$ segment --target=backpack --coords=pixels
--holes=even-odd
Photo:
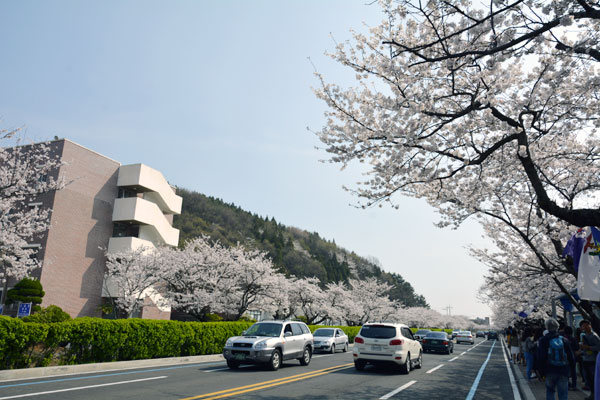
[[[561,367],[567,365],[567,357],[565,349],[564,341],[562,335],[554,338],[550,339],[549,343],[548,354],[548,360],[550,365],[555,366]]]

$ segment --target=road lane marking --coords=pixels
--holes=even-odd
[[[97,375],[58,379],[26,383],[16,384],[0,385],[0,388],[31,385],[45,383],[59,382],[73,380],[90,379],[99,377],[123,375],[169,370],[173,369],[188,368],[200,366],[219,365],[223,365],[223,362],[218,362],[196,363],[183,365],[171,364],[166,364],[167,366],[159,368],[143,369],[145,367],[134,367],[118,369],[113,369],[62,374],[33,377],[13,379],[3,380],[0,383],[5,382],[14,382],[37,379],[44,379],[65,376],[97,374],[104,374],[102,375]],[[119,372],[117,373],[105,374],[106,372],[117,371],[126,371],[132,369],[137,369],[138,371]],[[175,366],[169,366],[167,365],[177,365]]]
[[[404,390],[412,385],[418,381],[412,380],[414,381],[410,381],[404,385],[385,395],[379,398],[381,400],[386,400],[390,398],[396,394]]]
[[[504,346],[502,346],[502,351],[505,363],[509,374],[509,378],[513,392],[514,399],[517,400],[521,400],[521,397],[514,378],[508,359],[504,350]]]
[[[437,370],[444,366],[444,364],[441,364],[431,369],[426,372],[428,374],[432,373]]]
[[[204,400],[222,398],[244,393],[280,385],[327,374],[352,367],[355,363],[349,363],[300,374],[268,381],[258,383],[220,391],[200,395],[191,397],[187,397],[179,400],[206,399]]]
[[[496,342],[494,342],[491,347],[487,357],[483,364],[482,365],[472,386],[466,398],[466,400],[472,400],[482,376],[484,370],[488,363],[492,353],[495,343]]]
[[[449,362],[451,362],[459,358],[459,356],[457,356],[453,358],[448,361]]]
[[[19,398],[50,394],[64,392],[80,390],[101,387],[131,383],[153,380],[167,378],[167,376],[159,376],[157,377],[145,378],[133,380],[114,382],[109,383],[92,385],[80,387],[62,389],[40,392],[24,394],[10,396],[4,397],[0,397],[0,400],[3,400]]]
[[[463,352],[459,355],[461,356],[467,353],[465,352]]]

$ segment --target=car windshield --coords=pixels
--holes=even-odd
[[[396,329],[394,326],[376,325],[366,325],[361,328],[360,335],[367,338],[379,338],[384,339],[391,338],[396,336]]]
[[[317,329],[313,334],[313,336],[328,337],[332,337],[334,333],[334,330],[332,329]]]
[[[282,325],[275,323],[256,323],[249,328],[245,333],[244,336],[262,336],[277,337],[281,334]]]
[[[419,330],[415,333],[418,334],[425,334],[431,332],[428,330]]]
[[[430,338],[441,339],[441,338],[445,339],[446,337],[446,333],[442,332],[431,332],[427,334],[426,338]]]

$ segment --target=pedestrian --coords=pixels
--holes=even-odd
[[[528,381],[536,377],[531,374],[534,369],[535,355],[537,348],[537,343],[534,338],[533,331],[531,328],[525,328],[523,335],[523,339],[524,355],[526,362],[526,374]]]
[[[586,320],[582,320],[579,325],[583,332],[582,341],[580,344],[580,348],[582,351],[582,357],[583,369],[586,383],[591,392],[590,396],[586,397],[586,400],[594,399],[595,385],[595,367],[597,354],[600,350],[600,338],[592,329],[590,322]]]
[[[514,329],[511,333],[508,339],[511,353],[512,363],[517,364],[518,362],[518,355],[520,350],[519,347],[519,338],[516,329]]]
[[[545,325],[548,333],[539,340],[538,350],[539,364],[541,374],[545,376],[546,394],[546,399],[549,400],[555,399],[556,392],[559,400],[568,400],[568,382],[570,369],[570,365],[575,363],[574,358],[569,342],[558,334],[559,323],[554,319],[550,318],[545,321]]]
[[[574,355],[575,361],[574,363],[570,365],[570,377],[569,390],[576,390],[577,386],[577,371],[576,373],[577,360],[579,352],[579,344],[577,339],[573,335],[573,328],[569,326],[565,326],[563,333],[563,337],[568,340]]]

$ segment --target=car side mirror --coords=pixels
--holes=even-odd
[[[292,332],[287,331],[287,332],[284,333],[284,336],[287,337],[292,336]]]

